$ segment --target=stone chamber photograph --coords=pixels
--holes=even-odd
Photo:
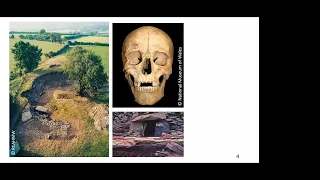
[[[113,112],[113,157],[183,157],[184,153],[184,121],[183,112]]]

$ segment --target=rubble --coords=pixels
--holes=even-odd
[[[183,151],[184,153],[183,148],[183,147],[176,143],[172,142],[171,142],[167,144],[166,147],[166,148],[170,149],[170,150],[175,152],[176,153],[183,155]]]
[[[123,137],[119,136],[121,137],[113,137],[113,156],[116,157],[122,156],[123,157],[135,156],[144,157],[163,157],[174,156],[179,157],[183,156],[184,151],[183,150],[183,139],[166,139],[159,137],[160,138],[152,137]]]
[[[75,137],[75,133],[73,128],[72,128],[70,124],[62,122],[63,121],[57,121],[51,120],[51,119],[48,114],[43,114],[43,111],[36,110],[36,107],[33,111],[32,107],[31,110],[22,113],[22,121],[17,128],[16,132],[18,137],[26,138],[49,139],[61,139],[65,140],[67,139],[71,139]],[[28,117],[31,115],[30,119],[27,119],[30,121],[25,121],[27,118],[25,114],[29,114]]]

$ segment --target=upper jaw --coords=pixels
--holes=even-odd
[[[146,81],[148,82],[134,82],[135,89],[140,92],[144,92],[151,93],[155,91],[159,88],[159,83],[148,81],[150,82]]]
[[[158,87],[154,87],[150,86],[148,87],[135,87],[135,88],[138,92],[142,92],[151,93],[157,91]]]
[[[144,81],[146,82],[134,82],[134,86],[137,87],[158,87],[160,83],[158,82]]]

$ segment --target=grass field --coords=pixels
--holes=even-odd
[[[57,51],[62,48],[65,44],[61,44],[48,42],[44,41],[28,40],[22,40],[25,42],[30,42],[30,44],[35,45],[36,45],[40,48],[42,48],[42,52],[43,54],[48,52],[51,51]],[[14,57],[14,56],[11,51],[11,48],[13,48],[14,44],[21,40],[17,38],[13,38],[15,39],[10,39],[10,71],[12,71],[14,67],[15,62]]]
[[[109,74],[109,47],[107,46],[80,46],[84,48],[84,49],[93,50],[95,52],[96,52],[97,55],[101,56],[102,60],[102,64],[106,73]]]
[[[81,37],[76,39],[72,39],[71,41],[84,42],[94,42],[105,43],[109,43],[109,37],[105,37],[93,36],[84,36],[86,37]]]

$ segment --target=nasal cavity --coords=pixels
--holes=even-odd
[[[149,57],[148,59],[146,59],[143,69],[143,74],[151,74],[151,65]]]

